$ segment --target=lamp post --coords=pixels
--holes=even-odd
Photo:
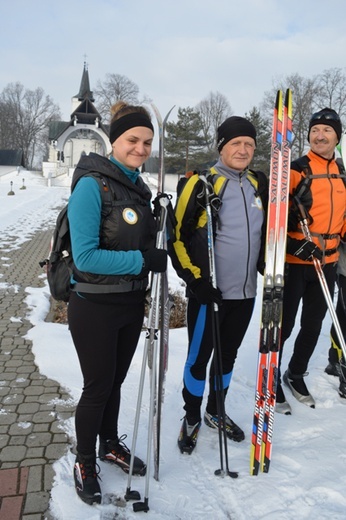
[[[8,193],[9,196],[15,195],[15,194],[12,188],[13,188],[13,181],[10,181],[10,186],[11,188],[9,192]]]

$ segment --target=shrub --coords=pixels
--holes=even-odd
[[[173,329],[176,328],[186,327],[186,299],[182,292],[178,290],[174,292],[169,291],[169,296],[171,304],[170,313],[169,327]],[[52,301],[52,322],[57,323],[67,324],[67,304],[64,302],[58,302]],[[148,305],[147,305],[145,314],[147,319],[148,313]],[[146,325],[146,319],[145,322]]]
[[[170,293],[170,298],[172,302],[172,306],[170,312],[170,318],[169,327],[173,329],[176,328],[186,327],[186,313],[187,301],[184,295],[179,291],[173,292],[175,293]]]

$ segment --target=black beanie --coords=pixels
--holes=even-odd
[[[224,121],[217,129],[217,146],[219,153],[227,142],[234,138],[242,136],[248,136],[254,139],[256,145],[256,130],[253,124],[245,118],[237,116],[231,116]]]
[[[342,132],[342,127],[340,119],[336,111],[330,108],[324,108],[318,112],[314,113],[311,118],[309,123],[308,140],[309,142],[310,132],[311,128],[317,124],[321,124],[331,126],[335,131],[337,135],[338,141],[339,143],[341,138]]]

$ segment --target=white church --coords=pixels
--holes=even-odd
[[[49,124],[49,152],[48,161],[42,162],[42,168],[43,176],[47,178],[53,184],[70,182],[74,169],[82,155],[94,152],[104,156],[110,153],[111,149],[108,136],[109,134],[109,125],[102,124],[102,118],[94,105],[94,100],[93,93],[90,89],[89,75],[86,63],[85,62],[79,92],[72,99],[72,104],[70,121],[54,121]]]
[[[94,105],[94,98],[90,86],[87,64],[85,62],[79,92],[72,99],[71,115],[69,121],[52,121],[49,126],[49,148],[48,161],[42,162],[42,174],[47,180],[48,186],[70,186],[74,170],[81,156],[93,152],[105,156],[111,154],[111,146],[109,140],[109,124],[102,124],[102,117]],[[159,167],[158,152],[154,151],[151,156],[142,167],[142,174],[149,185],[157,185],[157,174]],[[175,190],[177,179],[177,175],[166,172],[166,189]]]

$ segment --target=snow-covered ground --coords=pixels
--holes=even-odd
[[[200,432],[197,448],[191,456],[181,455],[177,447],[177,439],[183,415],[181,391],[182,387],[182,374],[187,348],[187,334],[185,328],[170,331],[170,352],[162,419],[162,447],[159,483],[151,477],[149,481],[149,513],[133,512],[131,502],[122,507],[110,505],[88,507],[75,494],[72,474],[74,458],[70,450],[53,466],[56,473],[51,501],[51,509],[56,520],[96,520],[102,518],[137,519],[142,515],[149,519],[174,519],[187,520],[204,519],[261,520],[323,519],[346,520],[346,425],[345,402],[337,396],[338,380],[324,373],[329,345],[330,317],[326,317],[320,339],[310,364],[307,384],[316,401],[316,409],[310,409],[300,404],[286,391],[293,410],[292,416],[275,415],[274,444],[270,472],[253,477],[249,473],[250,441],[254,400],[260,307],[258,300],[249,329],[238,356],[226,405],[227,412],[245,430],[246,440],[239,444],[228,441],[229,468],[239,472],[239,479],[215,477],[214,471],[220,467],[219,457],[218,434],[203,425]],[[58,209],[68,197],[68,188],[49,188],[46,181],[37,174],[22,172],[17,175],[0,179],[0,223],[1,241],[9,249],[16,248],[38,230],[54,223]],[[27,335],[32,341],[36,362],[41,372],[67,388],[73,401],[77,401],[81,390],[82,380],[76,356],[67,326],[44,322],[49,306],[49,292],[46,286],[40,289],[27,287],[28,318],[34,326]],[[143,335],[124,386],[119,430],[128,435],[128,446],[131,443],[144,341]],[[127,475],[118,469],[100,462],[102,492],[123,496],[127,486]],[[144,459],[146,455],[149,395],[147,374],[140,420],[136,453]],[[131,487],[144,495],[145,478],[133,477]],[[1,266],[9,260],[4,256],[0,262],[0,290],[7,290],[7,282],[1,272]],[[172,288],[182,287],[170,266],[169,281]],[[64,424],[64,428],[74,439],[74,425],[72,419]],[[283,368],[292,348],[292,339],[285,346]],[[8,197],[11,179],[16,196]],[[25,177],[26,190],[19,190]]]

